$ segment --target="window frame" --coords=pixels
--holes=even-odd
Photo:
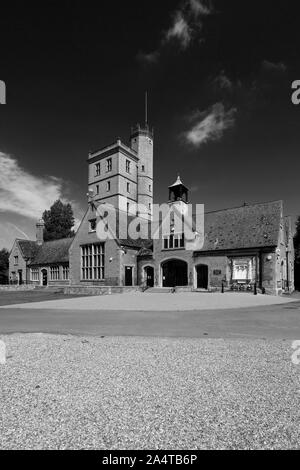
[[[81,245],[81,281],[101,281],[105,280],[105,244],[100,242],[101,243],[97,243]]]
[[[162,238],[162,250],[166,251],[169,250],[176,250],[174,251],[186,249],[185,248],[185,242],[184,233],[179,232],[173,233],[172,233],[168,235],[164,235]]]
[[[33,282],[39,282],[40,278],[39,277],[39,268],[30,268],[30,280]]]
[[[111,172],[112,170],[112,158],[108,158],[106,161],[106,173]]]
[[[99,162],[98,161],[95,165],[95,176],[100,176],[101,174],[101,163]]]
[[[60,280],[60,266],[58,265],[54,265],[56,266],[50,266],[50,281],[56,281]]]

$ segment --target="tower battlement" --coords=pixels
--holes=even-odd
[[[137,135],[142,135],[150,137],[152,140],[154,137],[154,129],[149,127],[148,124],[144,124],[142,127],[139,123],[135,126],[131,127],[131,133],[130,138],[133,139],[133,138],[139,136]]]

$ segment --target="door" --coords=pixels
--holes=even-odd
[[[154,268],[149,266],[145,268],[145,272],[146,286],[149,287],[154,287]]]
[[[48,281],[47,276],[48,278],[47,274],[47,270],[45,269],[43,269],[42,272],[42,284],[43,286],[47,286],[48,282],[46,281]]]
[[[197,288],[199,289],[203,289],[207,290],[208,286],[208,266],[206,265],[200,265],[196,267],[197,275]]]
[[[131,266],[125,266],[125,286],[132,286],[133,284],[133,267]]]
[[[18,271],[18,281],[19,285],[22,285],[23,283],[23,279],[22,270]]]
[[[163,281],[162,283],[163,287],[173,287],[178,286],[182,287],[188,285],[188,275],[187,270],[188,267],[186,262],[181,260],[171,260],[166,262],[162,266],[162,277]]]

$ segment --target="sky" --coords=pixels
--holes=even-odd
[[[299,180],[300,168],[300,107],[291,103],[292,81],[300,79],[300,30],[298,23],[300,9],[296,1],[280,2],[265,0],[247,2],[235,0],[129,1],[96,2],[72,0],[34,2],[12,0],[1,4],[0,28],[1,32],[0,79],[6,83],[6,105],[0,105],[0,247],[11,248],[14,238],[35,238],[35,220],[58,199],[71,202],[77,219],[81,219],[87,204],[87,158],[89,151],[101,148],[119,138],[128,145],[131,126],[144,122],[144,94],[147,89],[149,122],[154,129],[154,203],[167,202],[168,186],[176,180],[178,172],[190,192],[190,202],[205,204],[205,210],[215,210],[250,203],[283,199],[286,215],[300,216]]]

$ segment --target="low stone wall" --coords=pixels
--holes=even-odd
[[[33,285],[29,285],[26,284],[22,285],[0,285],[0,291],[30,291],[35,289],[35,286]]]
[[[81,295],[90,295],[94,296],[101,295],[108,295],[120,293],[125,293],[136,292],[141,291],[141,287],[137,286],[132,287],[118,286],[69,286],[64,288],[64,294]]]

